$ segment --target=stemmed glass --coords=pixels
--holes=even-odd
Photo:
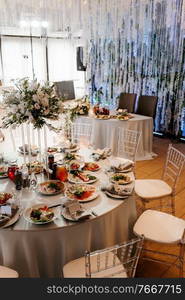
[[[31,170],[30,181],[30,190],[35,191],[37,188],[38,182],[37,177],[34,171],[34,169]]]
[[[13,196],[13,204],[14,204],[20,208],[18,209],[23,209],[22,196],[22,188],[21,190],[17,190],[14,186],[11,191],[11,192]]]

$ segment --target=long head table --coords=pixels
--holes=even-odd
[[[53,223],[41,225],[32,224],[25,220],[23,216],[12,226],[0,230],[0,265],[8,266],[17,270],[21,277],[62,277],[62,266],[69,261],[84,255],[85,250],[92,250],[101,249],[124,241],[132,237],[132,228],[136,218],[136,210],[134,197],[130,196],[123,200],[117,200],[106,196],[100,189],[99,195],[95,200],[83,204],[84,208],[92,210],[98,215],[90,217],[90,219],[76,222],[66,221],[59,212],[57,219]],[[53,196],[42,196],[36,192],[23,190],[21,204],[25,208],[36,204],[43,203],[49,206],[59,204],[66,201],[63,195]],[[98,161],[102,169],[95,173],[99,179],[95,185],[100,188],[102,185],[106,185],[110,182],[104,171],[109,164],[109,159]],[[10,192],[14,184],[8,179],[0,179],[0,192],[5,191]],[[80,154],[85,156],[85,161],[89,160],[90,149],[82,149]],[[133,179],[132,186],[134,183],[133,173],[128,173]]]

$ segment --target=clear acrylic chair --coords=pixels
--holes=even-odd
[[[144,236],[143,238],[142,236],[126,242],[120,245],[116,245],[112,247],[92,252],[86,251],[85,256],[70,262],[65,265],[63,269],[63,274],[65,278],[110,278],[114,277],[116,278],[120,278],[134,277],[142,248]]]
[[[151,241],[159,246],[160,244],[160,251],[154,250],[144,246],[142,249],[142,253],[148,253],[148,256],[142,256],[142,259],[160,263],[167,265],[171,268],[172,266],[176,266],[179,271],[179,277],[184,277],[183,268],[184,263],[185,245],[185,220],[176,217],[170,214],[154,210],[149,210],[144,211],[140,216],[136,222],[133,229],[134,233],[138,236],[144,236],[145,241]],[[162,245],[166,246],[167,245],[171,247],[178,248],[178,254],[168,253],[166,250],[162,251]],[[156,259],[156,254],[160,256],[158,256]]]
[[[175,201],[176,187],[182,170],[185,163],[185,155],[175,148],[170,144],[168,150],[165,165],[164,164],[163,174],[161,180],[157,179],[149,179],[135,180],[135,192],[141,199],[143,206],[143,210],[145,210],[146,203],[154,200],[161,199],[159,207],[161,209],[165,207],[170,207],[171,211],[175,216]],[[168,203],[164,205],[161,198],[170,196],[170,201],[169,205]],[[156,209],[158,207],[154,206],[156,207],[151,207]]]
[[[135,166],[136,156],[139,144],[141,137],[141,132],[136,131],[132,130],[124,129],[120,127],[118,129],[118,157],[121,157],[129,159],[134,162],[134,174],[135,172]]]
[[[1,130],[0,128],[0,143],[4,141],[5,139],[5,137],[2,131]]]
[[[93,124],[87,123],[77,123],[77,122],[72,124],[72,131],[71,129],[72,141],[73,143],[82,144],[87,145],[85,146],[90,146],[91,144],[92,125]]]

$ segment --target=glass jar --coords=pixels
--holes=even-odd
[[[8,171],[8,176],[13,182],[15,179],[15,174],[16,170],[18,170],[19,169],[17,164],[11,164],[10,166],[9,164]]]
[[[56,174],[56,178],[63,182],[66,182],[68,179],[68,172],[65,164],[57,164]]]

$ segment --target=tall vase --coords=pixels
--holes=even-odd
[[[66,114],[65,121],[65,127],[64,125],[65,129],[65,133],[64,131],[65,138],[71,142],[72,140],[72,124],[70,112]]]
[[[26,151],[25,146],[25,137],[24,126],[25,125],[21,124],[21,130],[22,144],[23,150],[24,164],[26,164],[26,152],[25,149]]]
[[[41,145],[41,129],[39,128],[37,128],[38,138],[38,144],[39,158],[39,162],[42,163],[42,157],[41,150],[42,152]]]

